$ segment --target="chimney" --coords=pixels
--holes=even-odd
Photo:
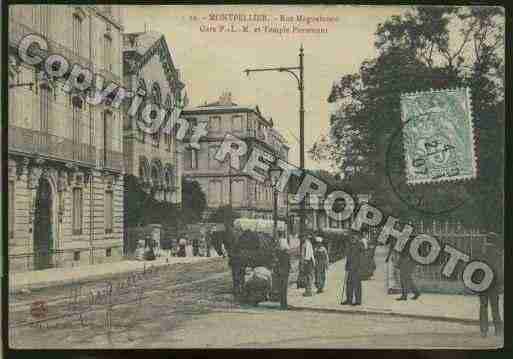
[[[220,96],[219,101],[220,105],[227,106],[231,104],[231,92],[225,92]]]

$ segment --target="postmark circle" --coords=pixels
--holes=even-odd
[[[402,122],[398,129],[393,133],[388,144],[385,161],[385,169],[389,184],[392,190],[397,197],[411,209],[425,215],[436,216],[450,213],[462,207],[465,203],[467,198],[465,184],[461,181],[448,181],[436,183],[408,184],[406,178],[404,149],[403,142],[404,139],[402,135],[405,128],[412,125],[411,119],[405,122]],[[435,155],[426,157],[424,161],[431,161],[434,163],[442,163],[457,154],[450,152],[454,150],[447,147],[444,134],[437,134],[425,138],[424,141],[433,147],[441,149],[438,151],[434,151]],[[418,163],[420,167],[424,163]]]

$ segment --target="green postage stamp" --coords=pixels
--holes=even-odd
[[[401,113],[403,124],[403,133],[406,169],[407,184],[417,184],[456,180],[472,179],[476,177],[476,165],[470,92],[469,88],[459,88],[442,90],[403,94],[401,98]]]

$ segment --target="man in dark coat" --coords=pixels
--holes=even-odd
[[[200,243],[200,239],[199,239],[198,235],[194,235],[193,240],[192,238],[193,256],[199,256]]]
[[[322,237],[318,236],[315,239],[316,242],[314,250],[315,264],[315,285],[317,289],[317,293],[322,293],[324,289],[326,281],[326,275],[328,270],[329,262],[328,254],[327,250],[324,245]]]
[[[360,272],[360,262],[364,249],[364,245],[358,235],[359,234],[351,234],[351,241],[348,250],[345,269],[346,269],[346,284],[347,288],[346,293],[346,300],[340,304],[345,305],[351,304],[354,305],[361,305],[362,290]]]
[[[416,300],[420,295],[419,291],[413,282],[412,275],[415,268],[415,262],[411,259],[409,251],[409,247],[405,247],[400,254],[399,263],[400,278],[401,290],[402,296],[396,299],[396,300],[400,301],[407,300],[407,295],[410,290],[413,294],[411,299]]]
[[[289,251],[288,253],[289,247],[287,240],[283,232],[280,236],[279,243],[280,245],[277,257],[278,261],[278,273],[279,283],[280,301],[280,305],[281,309],[286,310],[288,309],[287,298],[288,281],[291,265]]]
[[[235,235],[232,227],[227,227],[225,234],[225,240],[229,248],[228,252],[229,258],[228,264],[231,268],[232,273],[233,293],[236,300],[240,299],[242,291],[244,284],[244,274],[245,268],[243,265],[241,256],[242,254],[241,249],[239,245],[235,239]]]
[[[490,303],[495,329],[495,335],[502,335],[503,331],[503,324],[500,316],[499,307],[499,295],[503,286],[503,273],[502,256],[500,251],[498,235],[495,233],[489,233],[487,236],[487,240],[484,246],[483,260],[491,267],[494,272],[494,280],[488,290],[487,290],[479,295],[480,301],[480,326],[481,336],[486,337],[488,333],[489,326],[488,317],[488,303]]]

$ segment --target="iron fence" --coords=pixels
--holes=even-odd
[[[477,259],[481,253],[482,245],[486,238],[486,234],[480,233],[479,230],[466,228],[460,224],[456,223],[433,221],[427,225],[423,222],[418,222],[416,228],[419,228],[419,233],[425,233],[435,237],[440,241],[442,248],[447,244],[469,255],[470,259]],[[430,265],[417,265],[413,274],[413,278],[415,283],[421,291],[452,294],[471,294],[464,286],[461,278],[464,267],[461,264],[457,266],[452,276],[448,278],[443,275],[442,271],[450,256],[442,253],[436,262]],[[386,265],[386,286],[385,290],[390,294],[400,292],[399,254],[394,251]]]

